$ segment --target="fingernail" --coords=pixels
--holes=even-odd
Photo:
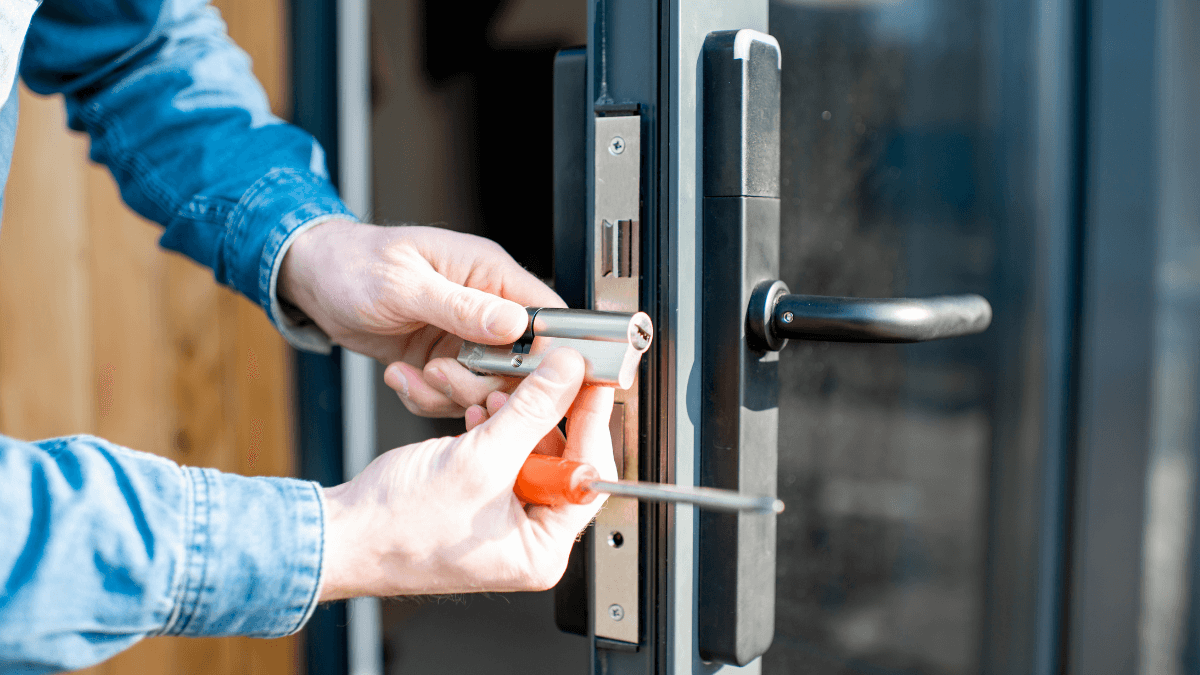
[[[430,368],[427,372],[427,378],[431,380],[433,385],[449,397],[452,397],[453,392],[448,377],[439,368]]]
[[[468,426],[475,426],[482,422],[485,412],[483,408],[477,405],[473,405],[467,409],[464,416],[465,422]]]
[[[409,387],[408,382],[400,367],[389,367],[390,376],[394,382],[392,386],[395,388],[402,397],[409,398]]]
[[[484,322],[485,328],[489,334],[497,338],[506,338],[518,330],[523,330],[528,322],[528,315],[523,308],[511,303],[495,302],[485,313]]]

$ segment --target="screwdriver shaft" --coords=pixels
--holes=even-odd
[[[611,495],[636,498],[641,500],[691,504],[710,510],[733,512],[747,511],[758,513],[781,513],[784,509],[783,502],[772,497],[745,495],[733,491],[713,488],[680,486],[648,482],[623,480],[613,481],[593,480],[588,485],[588,489],[595,492],[604,492]]]

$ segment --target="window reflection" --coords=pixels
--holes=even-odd
[[[987,336],[911,346],[797,343],[781,354],[780,495],[790,507],[779,519],[777,626],[774,645],[763,660],[765,673],[919,672],[960,673],[977,672],[983,619],[988,479],[994,411]],[[988,141],[981,7],[977,2],[909,0],[883,3],[772,2],[771,29],[783,48],[782,277],[795,293],[887,297],[979,292],[992,299],[999,191]]]

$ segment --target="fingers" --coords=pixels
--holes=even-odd
[[[614,393],[610,387],[585,387],[578,395],[568,415],[568,431],[565,449],[562,457],[576,461],[585,462],[595,467],[603,479],[610,480],[617,478],[612,441],[609,429]],[[555,507],[531,507],[527,509],[527,514],[535,528],[544,533],[549,541],[560,542],[570,542],[576,534],[585,528],[606,501],[602,497],[588,504],[582,505],[567,504]]]
[[[510,396],[506,393],[497,391],[489,394],[486,400],[486,408],[489,415],[494,415],[507,401]]]
[[[487,397],[486,407],[475,405],[467,409],[465,416],[468,431],[483,423],[498,411],[508,399],[508,395],[502,392],[494,391]],[[540,440],[533,450],[533,453],[557,457],[562,456],[566,441],[565,436],[556,425],[549,433]]]
[[[450,417],[461,416],[468,407],[484,404],[489,394],[495,391],[512,389],[519,380],[507,377],[475,375],[453,359],[434,359],[422,370],[405,362],[391,363],[384,372],[384,382],[394,390],[409,409],[416,414],[428,417]]]
[[[507,263],[502,265],[503,269],[498,270],[503,281],[500,295],[528,307],[552,307],[563,308],[567,306],[561,297],[540,280],[522,267],[509,257]]]
[[[554,429],[570,407],[582,383],[584,372],[584,360],[578,353],[569,349],[557,349],[546,356],[538,368],[520,384],[504,404],[485,422],[470,433],[475,435],[475,447],[481,450],[478,460],[495,464],[500,475],[512,479],[535,446]]]
[[[425,367],[423,373],[425,381],[459,406],[484,405],[489,394],[495,391],[514,389],[519,379],[492,375],[476,375],[460,364],[456,359],[446,358],[438,358],[430,361]]]
[[[561,298],[543,282],[522,267],[500,245],[483,237],[436,228],[407,227],[402,235],[437,272],[462,285],[486,291],[529,307],[566,307]]]
[[[484,422],[497,412],[503,405],[507,401],[508,395],[502,392],[495,391],[490,393],[487,397],[485,405],[473,405],[468,408],[464,416],[468,432]]]
[[[522,305],[486,292],[455,283],[436,273],[424,275],[421,291],[422,307],[421,318],[429,323],[460,337],[475,342],[500,345],[514,342],[521,336],[528,324],[528,315]]]
[[[384,382],[395,391],[406,408],[415,414],[427,417],[462,417],[466,407],[458,404],[443,392],[438,390],[425,380],[422,371],[407,363],[397,361],[386,368],[384,374]]]
[[[464,414],[464,418],[466,430],[470,431],[481,424],[488,419],[488,414],[484,408],[478,405],[473,405],[466,410]]]
[[[610,432],[610,422],[613,410],[614,390],[608,387],[587,386],[581,390],[567,415],[567,443],[562,457],[591,464],[599,471],[602,477],[609,480],[617,478],[613,444]]]

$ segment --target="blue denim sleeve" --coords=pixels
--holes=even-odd
[[[273,638],[297,631],[315,608],[320,581],[324,523],[322,494],[317,484],[293,479],[244,477],[206,469],[182,467],[161,457],[133,451],[93,437],[81,436],[26,443],[0,436],[0,615],[0,672],[42,673],[84,667],[108,658],[148,635],[243,635]]]
[[[232,287],[259,305],[297,348],[324,350],[329,346],[297,340],[274,298],[279,262],[292,234],[303,227],[338,215],[353,218],[329,181],[322,147],[309,134],[272,116],[265,93],[251,72],[248,56],[230,41],[218,12],[202,0],[45,0],[31,20],[20,67],[22,78],[36,93],[64,93],[70,127],[90,134],[92,159],[109,167],[125,200],[136,212],[166,227],[159,243],[210,267],[218,282]]]

